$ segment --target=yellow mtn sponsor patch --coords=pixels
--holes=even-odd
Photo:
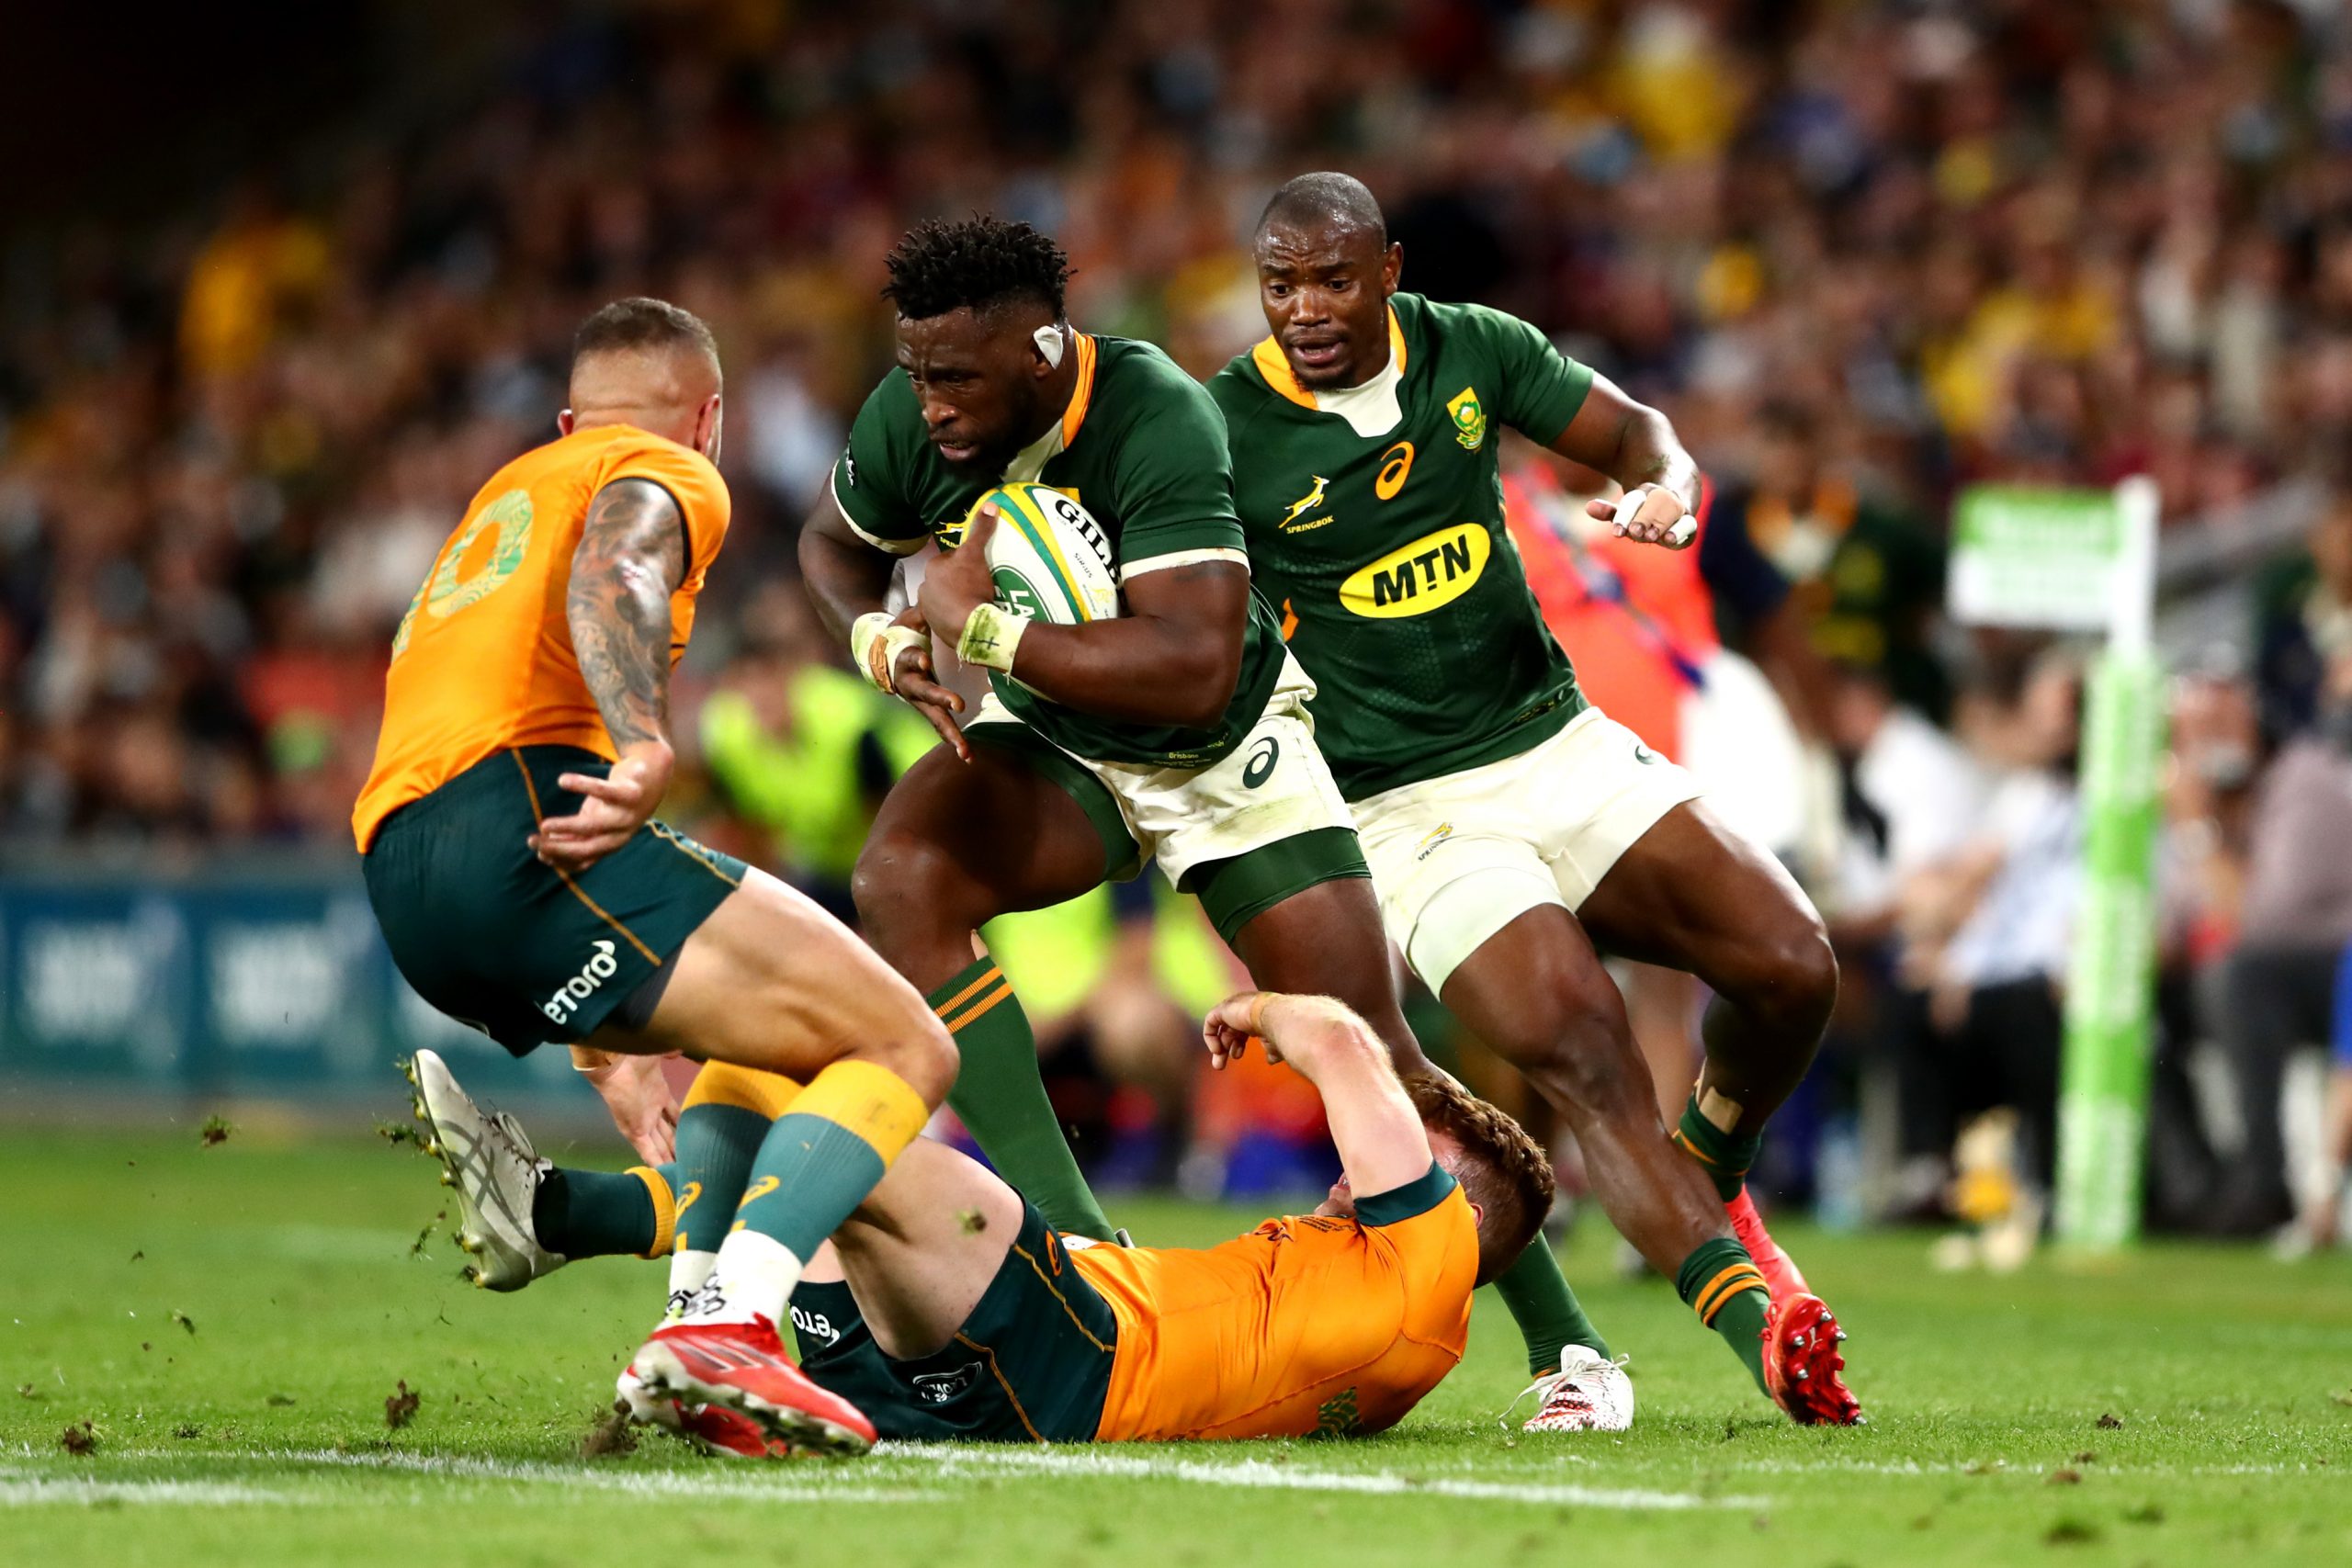
[[[1482,524],[1464,522],[1423,536],[1358,570],[1342,583],[1339,592],[1342,606],[1354,615],[1373,618],[1396,618],[1420,615],[1443,606],[1467,592],[1478,581],[1492,552],[1491,536]]]

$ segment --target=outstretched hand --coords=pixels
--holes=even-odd
[[[1615,535],[1678,551],[1688,547],[1696,536],[1697,520],[1679,494],[1662,485],[1644,485],[1628,491],[1615,501],[1594,500],[1588,502],[1589,515],[1611,524]]]

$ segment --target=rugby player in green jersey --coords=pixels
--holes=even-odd
[[[1820,919],[1784,869],[1712,817],[1690,778],[1582,699],[1570,663],[1542,620],[1505,527],[1498,455],[1503,424],[1623,484],[1626,494],[1592,511],[1628,536],[1680,548],[1695,536],[1699,473],[1664,417],[1555,350],[1533,326],[1478,305],[1440,305],[1398,290],[1402,257],[1368,188],[1346,175],[1312,174],[1289,182],[1266,207],[1254,250],[1270,336],[1216,377],[1210,389],[1226,415],[1240,513],[1261,592],[1283,606],[1290,647],[1316,681],[1317,738],[1354,812],[1389,931],[1418,974],[1470,1030],[1517,1065],[1563,1113],[1578,1140],[1596,1194],[1621,1231],[1730,1344],[1770,1396],[1799,1422],[1851,1423],[1860,1412],[1840,1378],[1839,1329],[1758,1218],[1744,1185],[1766,1122],[1804,1076],[1836,998],[1838,972]],[[1695,974],[1715,991],[1702,1074],[1670,1144],[1602,950]]]
[[[819,611],[871,680],[921,709],[947,741],[899,781],[880,811],[853,881],[865,935],[893,967],[926,992],[963,1054],[952,1103],[990,1158],[1059,1228],[1106,1239],[1113,1234],[1073,1162],[1040,1082],[1033,1034],[1008,981],[978,946],[976,931],[996,915],[1057,905],[1155,860],[1178,888],[1193,894],[1261,987],[1336,997],[1368,1020],[1407,1072],[1430,1070],[1402,1016],[1378,909],[1348,813],[1303,715],[1313,685],[1283,648],[1276,617],[1255,590],[1232,492],[1223,423],[1208,395],[1155,346],[1073,330],[1063,310],[1067,260],[1048,238],[1022,224],[977,220],[919,226],[888,258],[899,362],[869,397],[800,543],[801,570]],[[1074,626],[1019,621],[999,610],[980,547],[989,512],[961,538],[967,512],[1005,481],[1037,481],[1074,496],[1106,534],[1125,606],[1121,616]],[[1523,1332],[1553,1358],[1565,1338],[1598,1342],[1547,1247],[1531,1247],[1500,1283]],[[934,679],[933,637],[989,670],[992,691],[975,714]],[[882,611],[896,562],[935,538],[951,548],[924,573],[915,607],[893,619]],[[1603,1357],[1588,1373],[1613,1421],[1630,1418],[1630,1387]],[[690,1165],[691,1128],[681,1119],[680,1158]]]

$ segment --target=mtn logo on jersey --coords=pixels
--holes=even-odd
[[[598,940],[592,944],[594,951],[580,972],[555,991],[541,1006],[542,1012],[553,1022],[562,1023],[618,969],[615,944],[611,940]]]
[[[1446,404],[1447,411],[1455,426],[1457,442],[1466,449],[1476,452],[1483,444],[1487,426],[1487,417],[1480,402],[1475,387],[1466,387]]]
[[[1464,523],[1432,533],[1394,550],[1351,574],[1340,586],[1339,597],[1344,608],[1357,615],[1371,618],[1396,618],[1423,615],[1450,604],[1476,586],[1492,554],[1491,536],[1484,524]]]

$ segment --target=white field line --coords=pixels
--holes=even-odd
[[[653,1498],[707,1498],[780,1504],[823,1503],[910,1503],[949,1501],[946,1494],[912,1488],[875,1486],[870,1471],[830,1465],[745,1465],[730,1473],[701,1474],[681,1472],[645,1472],[422,1453],[348,1453],[327,1450],[261,1450],[215,1457],[168,1449],[119,1450],[112,1458],[201,1463],[217,1459],[235,1463],[296,1465],[440,1477],[457,1481],[536,1485]],[[252,1499],[317,1506],[361,1500],[351,1493],[320,1485],[313,1480],[310,1485],[277,1489],[277,1495]],[[244,1483],[153,1483],[157,1485],[218,1485],[226,1491]],[[27,1477],[28,1472],[0,1470],[0,1483]],[[55,1497],[25,1497],[24,1502],[83,1500],[61,1495]],[[174,1498],[124,1496],[126,1502],[172,1502]],[[412,1500],[422,1503],[436,1500],[420,1495]]]
[[[563,1486],[648,1495],[723,1496],[781,1501],[944,1501],[940,1493],[876,1488],[865,1467],[822,1462],[774,1464],[713,1460],[725,1468],[718,1473],[703,1474],[673,1471],[647,1472],[537,1461],[499,1461],[476,1456],[398,1452],[366,1453],[322,1450],[263,1450],[253,1457],[267,1461],[363,1470],[384,1470],[470,1480]]]
[[[944,1479],[972,1474],[1160,1481],[1199,1485],[1364,1495],[1428,1495],[1515,1504],[1640,1511],[1769,1507],[1771,1498],[1687,1491],[1482,1480],[1464,1463],[1453,1473],[1340,1471],[1253,1458],[1219,1461],[1068,1449],[947,1449],[886,1442],[865,1464],[729,1465],[721,1473],[634,1470],[448,1454],[273,1449],[219,1455],[155,1447],[113,1450],[106,1459],[203,1464],[294,1465],[655,1498],[702,1498],[774,1504],[945,1502],[956,1495],[922,1479],[924,1472]],[[236,1479],[108,1479],[0,1465],[0,1507],[122,1505],[200,1506],[321,1506],[383,1500],[298,1476],[269,1477],[266,1484]],[[1847,1473],[1894,1476],[1945,1476],[1967,1473],[2031,1475],[2043,1467],[2032,1462],[1876,1461],[1826,1457],[1815,1461],[1775,1458],[1715,1464],[1723,1472],[1759,1475]],[[2341,1474],[2327,1465],[2281,1462],[2176,1466],[2124,1463],[2090,1466],[2113,1477]],[[406,1499],[419,1506],[440,1501],[421,1492]],[[35,1458],[28,1445],[10,1444],[15,1455]]]
[[[44,1506],[93,1506],[101,1504],[237,1506],[299,1504],[311,1500],[299,1494],[237,1482],[155,1481],[110,1481],[74,1476],[33,1476],[0,1471],[0,1507]]]
[[[1892,1476],[2036,1475],[2067,1461],[2057,1459],[2040,1459],[1926,1461],[1881,1461],[1828,1458],[1812,1461],[1773,1458],[1722,1461],[1718,1468],[1749,1474],[1822,1474],[1847,1473]],[[2076,1465],[2086,1475],[2104,1473],[2119,1477],[2164,1477],[2199,1478],[2242,1476],[2346,1475],[2352,1470],[2322,1462],[2250,1461],[2213,1464],[2139,1463],[2101,1459]]]
[[[1769,1500],[1634,1488],[1609,1488],[1561,1483],[1520,1483],[1378,1472],[1332,1471],[1252,1459],[1227,1463],[1059,1450],[1008,1450],[1001,1452],[941,1451],[893,1445],[883,1450],[888,1455],[929,1461],[946,1471],[978,1470],[1043,1472],[1061,1476],[1136,1478],[1219,1486],[1390,1495],[1434,1495],[1547,1506],[1577,1506],[1624,1510],[1680,1510],[1713,1507],[1759,1508]]]

